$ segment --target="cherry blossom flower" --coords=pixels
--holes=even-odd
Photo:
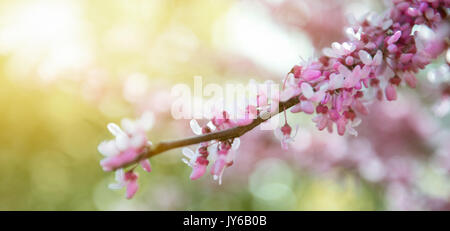
[[[133,168],[125,173],[122,167],[135,161],[146,149],[151,147],[151,142],[147,140],[146,133],[153,125],[154,118],[152,113],[146,112],[138,119],[134,121],[126,118],[121,121],[121,123],[123,130],[117,125],[113,123],[107,125],[108,130],[115,136],[115,139],[101,142],[98,147],[98,151],[106,157],[100,161],[100,165],[102,166],[104,171],[111,171],[117,169],[115,173],[117,183],[109,185],[113,189],[118,189],[126,186],[127,190],[126,196],[128,199],[132,198],[138,189],[137,178],[138,180],[138,174],[133,171]],[[149,159],[140,160],[139,162],[142,168],[147,172],[151,172],[151,165]]]
[[[200,154],[198,150],[194,153],[191,149],[187,148],[183,148],[182,152],[184,156],[188,158],[188,159],[183,158],[182,161],[192,168],[193,170],[190,176],[190,180],[195,180],[199,178],[205,174],[207,166],[208,166],[209,162],[205,157]]]
[[[146,133],[153,125],[154,120],[152,113],[146,112],[138,120],[134,121],[126,118],[121,121],[122,127],[125,129],[123,130],[117,125],[113,123],[108,124],[107,129],[115,136],[115,140],[104,141],[98,145],[98,151],[106,157],[99,162],[105,171],[111,171],[133,161],[147,148],[151,146],[151,142],[148,141],[146,137]],[[140,162],[144,170],[151,172],[150,162],[147,159]]]
[[[286,123],[285,125],[281,127],[276,129],[274,132],[276,138],[280,140],[281,146],[284,150],[288,150],[288,144],[294,142],[294,139],[297,134],[298,130],[298,124],[296,127],[294,133],[292,130],[291,126]]]
[[[232,143],[231,145],[227,142],[222,142],[218,145],[212,146],[217,149],[217,152],[214,152],[215,160],[213,165],[211,169],[211,174],[213,175],[213,179],[218,181],[220,186],[221,183],[222,185],[222,177],[224,172],[226,168],[231,166],[234,162],[236,155],[236,150],[239,148],[240,144],[240,140],[239,138],[235,138]]]
[[[376,54],[372,59],[372,57],[368,52],[364,50],[360,50],[358,53],[360,60],[366,65],[372,65],[377,66],[381,65],[383,56],[381,50],[377,50]]]
[[[345,42],[341,44],[334,42],[331,48],[324,48],[323,51],[326,56],[336,58],[347,55],[351,54],[356,48],[356,46],[352,43]]]
[[[116,183],[110,183],[108,187],[113,190],[117,190],[126,187],[126,199],[130,199],[134,196],[137,191],[139,187],[137,183],[137,180],[139,175],[131,170],[124,173],[124,169],[117,169],[115,173],[115,177]]]
[[[295,113],[304,112],[308,114],[313,114],[316,107],[318,115],[313,120],[320,130],[327,128],[331,133],[335,124],[339,135],[344,135],[346,131],[351,134],[357,134],[353,126],[360,123],[359,116],[369,114],[365,104],[371,101],[371,96],[381,101],[385,98],[389,101],[397,100],[397,89],[403,81],[409,86],[415,88],[417,82],[415,74],[439,54],[446,50],[445,39],[450,35],[449,24],[439,24],[446,15],[444,11],[449,8],[449,2],[443,0],[430,3],[426,1],[394,1],[391,9],[382,15],[371,13],[361,21],[354,20],[351,27],[346,30],[350,40],[343,43],[332,43],[330,48],[323,48],[323,56],[315,60],[310,60],[294,67],[288,75],[295,77],[281,93],[280,100],[285,101],[293,97],[299,96],[299,103],[292,108],[291,112]],[[427,27],[427,36],[419,35],[423,28],[417,29],[416,27]]]

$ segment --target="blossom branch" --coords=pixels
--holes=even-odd
[[[216,140],[223,141],[239,137],[243,135],[258,126],[262,123],[268,120],[274,116],[286,110],[299,103],[299,97],[297,96],[289,99],[289,100],[279,103],[279,110],[269,114],[263,114],[263,116],[259,116],[249,124],[244,126],[240,126],[234,127],[228,129],[190,137],[171,141],[162,141],[152,147],[154,148],[149,148],[145,151],[137,158],[133,161],[127,164],[128,167],[143,160],[152,157],[170,150],[209,141]]]
[[[191,127],[196,136],[184,139],[163,142],[153,145],[147,140],[146,134],[154,120],[145,114],[135,122],[127,119],[122,120],[122,129],[114,124],[109,124],[108,129],[115,136],[114,140],[104,141],[99,146],[99,152],[106,156],[100,163],[105,171],[116,170],[116,179],[120,187],[127,186],[127,197],[131,198],[137,190],[137,173],[133,172],[135,166],[123,174],[122,168],[140,164],[147,171],[151,171],[149,158],[169,150],[194,144],[199,144],[195,151],[183,147],[183,162],[192,167],[191,180],[195,180],[204,175],[211,160],[215,162],[210,167],[211,174],[220,183],[224,170],[234,163],[235,151],[240,144],[239,137],[280,112],[292,107],[291,112],[313,114],[313,120],[319,130],[333,131],[335,127],[339,135],[349,134],[357,135],[355,128],[361,121],[360,117],[369,113],[366,104],[375,99],[392,101],[397,99],[397,88],[403,83],[415,89],[417,83],[416,74],[447,49],[450,26],[447,19],[450,0],[426,1],[408,1],[394,0],[388,11],[380,15],[375,14],[369,15],[361,21],[354,21],[351,27],[347,28],[348,41],[343,43],[332,43],[331,47],[323,50],[323,56],[302,62],[292,68],[284,81],[282,91],[279,97],[270,97],[264,92],[257,92],[257,100],[238,110],[244,114],[242,119],[230,120],[227,110],[217,111],[209,123],[201,127],[195,120],[191,120]],[[294,133],[285,116],[285,125],[275,130],[275,136],[280,139],[282,148],[287,149],[298,129]],[[265,111],[269,105],[278,105],[278,111]],[[434,36],[421,36],[424,29]]]

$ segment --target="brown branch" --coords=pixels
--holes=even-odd
[[[173,149],[200,143],[213,140],[226,140],[242,136],[246,133],[274,116],[279,113],[299,103],[299,98],[300,97],[296,96],[284,102],[279,102],[279,110],[271,114],[264,118],[260,117],[256,118],[253,122],[247,125],[230,128],[228,129],[190,137],[171,141],[163,141],[155,145],[150,149],[139,156],[136,160],[131,162],[125,166],[121,167],[126,167],[139,162],[144,159],[152,157],[167,151]]]

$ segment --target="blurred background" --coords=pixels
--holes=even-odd
[[[140,173],[140,189],[133,200],[125,200],[124,191],[112,191],[107,188],[114,176],[101,170],[98,162],[102,157],[96,150],[100,141],[112,138],[105,127],[108,122],[117,122],[124,117],[134,118],[148,110],[155,112],[157,123],[148,136],[153,142],[192,135],[187,120],[173,120],[170,113],[171,87],[178,83],[192,84],[194,75],[203,76],[204,83],[224,84],[230,82],[247,83],[249,79],[280,81],[300,59],[312,57],[334,41],[345,41],[343,34],[348,15],[359,17],[369,11],[383,12],[384,7],[382,1],[328,0],[311,1],[293,0],[51,0],[0,0],[0,210],[387,210],[450,210],[450,135],[449,98],[440,92],[449,93],[449,52],[420,73],[418,90],[402,89],[398,102],[375,103],[359,128],[359,137],[342,137],[315,129],[310,116],[288,115],[291,122],[300,124],[301,129],[290,151],[282,151],[272,132],[255,130],[243,137],[235,164],[224,173],[223,185],[218,185],[209,174],[196,181],[189,181],[190,168],[182,163],[180,149],[152,158],[153,173]]]

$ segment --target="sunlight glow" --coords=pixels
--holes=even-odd
[[[34,67],[38,70],[39,76],[43,81],[48,81],[56,77],[59,73],[70,70],[75,70],[85,66],[90,62],[92,56],[83,33],[83,23],[80,19],[80,13],[77,7],[69,1],[44,1],[40,2],[25,3],[12,5],[1,18],[2,24],[0,31],[0,53],[12,53],[13,57],[9,64],[13,68],[8,68],[13,71],[16,67],[23,66]]]

